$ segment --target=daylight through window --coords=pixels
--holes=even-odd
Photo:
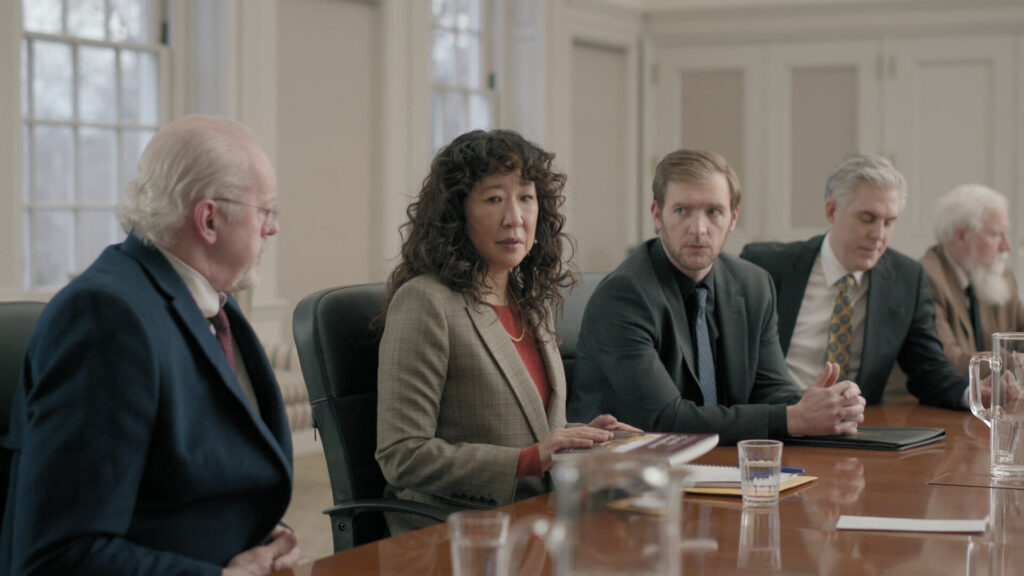
[[[23,257],[24,290],[32,292],[55,291],[92,262],[104,247],[124,237],[116,222],[116,206],[125,184],[134,175],[139,155],[162,121],[161,71],[166,65],[166,48],[159,43],[160,10],[158,0],[22,0],[23,36],[21,50]]]

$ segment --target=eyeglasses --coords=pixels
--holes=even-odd
[[[231,199],[222,197],[215,197],[211,200],[244,206],[256,209],[264,219],[263,224],[263,230],[271,229],[278,221],[280,210],[276,206],[272,208],[268,208]]]

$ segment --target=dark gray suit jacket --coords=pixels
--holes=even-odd
[[[753,265],[723,253],[715,263],[715,313],[723,356],[718,363],[726,372],[718,374],[719,406],[701,407],[692,339],[682,296],[660,239],[652,239],[641,246],[598,285],[586,308],[580,332],[574,382],[569,394],[568,421],[584,422],[601,413],[610,413],[623,421],[646,430],[682,432],[719,433],[723,445],[754,437],[785,437],[787,429],[786,405],[798,402],[802,394],[789,380],[776,332],[775,293],[769,276]]]
[[[870,272],[862,358],[856,381],[869,405],[882,401],[884,388],[897,361],[907,376],[907,389],[923,403],[953,409],[963,409],[962,396],[968,380],[955,371],[944,354],[936,332],[934,307],[926,275],[920,263],[890,248],[885,252]],[[813,264],[820,250],[824,236],[817,236],[806,241],[787,243],[753,243],[744,247],[741,257],[761,266],[771,274],[778,292],[779,336],[783,352],[787,353]]]

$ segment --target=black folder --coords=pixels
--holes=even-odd
[[[858,426],[858,432],[854,435],[806,436],[790,437],[784,440],[787,445],[798,445],[877,450],[897,451],[915,447],[935,442],[944,438],[946,434],[946,430],[939,428],[878,426]]]

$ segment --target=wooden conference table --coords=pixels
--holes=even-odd
[[[742,507],[739,498],[686,496],[682,526],[686,541],[695,544],[681,552],[682,573],[688,576],[761,573],[858,575],[875,574],[965,574],[974,576],[1024,574],[1024,484],[990,488],[988,427],[969,414],[920,406],[909,399],[867,409],[865,425],[942,427],[947,431],[946,440],[901,452],[786,446],[782,464],[803,468],[819,480],[784,494],[779,505],[779,551],[753,558],[739,547]],[[341,552],[280,574],[309,575],[451,575],[447,526],[443,524]],[[836,531],[834,526],[840,514],[935,519],[989,519],[985,534],[933,534],[904,532]],[[553,515],[553,493],[507,506],[514,519],[535,514]],[[735,446],[716,448],[696,463],[735,465],[738,459]],[[542,568],[520,573],[548,574],[550,562],[541,562]]]

